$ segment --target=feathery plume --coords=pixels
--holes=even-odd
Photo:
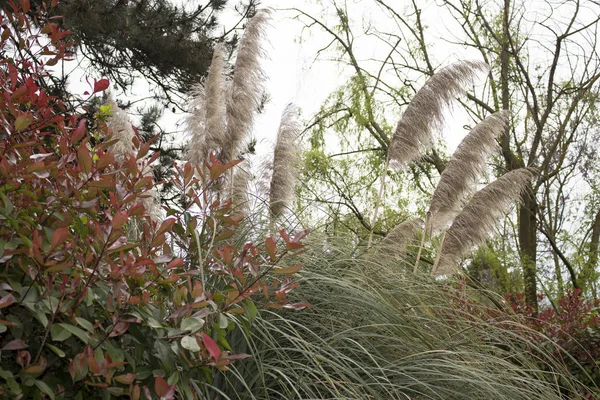
[[[285,109],[282,116],[273,157],[273,169],[270,187],[270,208],[272,215],[277,216],[282,214],[285,209],[290,207],[290,204],[293,197],[296,178],[296,173],[295,168],[298,163],[298,148],[297,139],[300,132],[300,128],[297,120],[298,110],[296,106],[289,104]]]
[[[115,155],[115,159],[121,162],[129,155],[133,154],[133,145],[132,141],[136,134],[126,112],[119,107],[113,98],[109,95],[106,105],[110,105],[110,114],[106,121],[108,128],[112,130],[114,139],[119,140],[110,147]],[[152,188],[144,193],[140,200],[152,221],[156,221],[160,220],[161,209],[160,208],[160,201],[155,187]],[[143,176],[152,176],[152,167],[149,165],[144,165],[142,171]]]
[[[417,93],[407,107],[398,123],[388,150],[388,158],[390,162],[399,166],[404,166],[417,159],[432,146],[432,130],[440,128],[444,122],[444,109],[452,103],[456,96],[464,92],[463,86],[469,83],[479,71],[487,71],[489,67],[485,63],[478,61],[460,61],[441,69],[433,75]]]
[[[110,114],[105,121],[108,127],[113,133],[113,139],[118,139],[118,141],[112,145],[111,149],[113,152],[117,160],[122,162],[126,156],[132,153],[133,147],[132,141],[135,135],[134,130],[126,112],[119,107],[110,94],[105,104],[110,106]]]
[[[189,95],[190,100],[187,117],[185,119],[186,130],[191,133],[190,145],[188,146],[186,156],[187,160],[196,165],[203,165],[203,157],[201,157],[202,149],[204,147],[205,137],[204,139],[205,129],[206,112],[205,103],[206,99],[204,83],[194,84],[191,88]]]
[[[511,203],[520,201],[522,193],[526,190],[527,186],[536,173],[530,168],[521,168],[507,173],[474,194],[472,198],[462,211],[455,219],[450,228],[446,231],[441,243],[438,258],[432,270],[432,275],[437,276],[456,273],[458,260],[475,246],[484,242],[486,236],[494,227],[498,219],[504,214]]]
[[[410,218],[395,226],[375,248],[375,253],[379,258],[379,256],[391,259],[404,258],[406,254],[406,250],[409,245],[414,242],[417,234],[422,229],[423,223],[423,219],[416,217]]]
[[[194,87],[192,91],[191,113],[186,121],[189,130],[192,134],[192,138],[189,156],[190,161],[198,165],[204,165],[210,152],[218,152],[223,146],[226,139],[225,135],[226,123],[226,111],[224,93],[227,89],[224,75],[225,59],[225,52],[222,44],[217,44],[214,49],[211,65],[207,76],[203,83]]]
[[[449,161],[441,175],[439,182],[431,198],[428,215],[428,225],[441,227],[447,224],[459,211],[462,202],[472,189],[474,185],[485,170],[485,162],[490,153],[498,148],[497,138],[503,133],[508,123],[508,112],[504,110],[489,116],[474,127],[462,141]]]
[[[262,85],[264,75],[260,64],[262,51],[261,43],[270,14],[270,10],[264,9],[258,11],[252,19],[247,24],[239,45],[233,75],[230,92],[226,105],[227,124],[226,133],[227,141],[223,148],[221,157],[223,162],[230,162],[236,155],[241,143],[250,131],[254,122],[255,112],[260,103],[263,90]]]
[[[234,211],[237,215],[246,215],[249,208],[249,203],[248,192],[249,182],[251,179],[251,175],[249,171],[250,167],[244,168],[241,165],[249,162],[245,161],[244,162],[234,167],[235,169],[231,183],[230,190],[230,198],[232,199]]]

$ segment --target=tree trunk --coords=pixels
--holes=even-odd
[[[535,195],[530,185],[526,194],[524,195],[523,204],[519,206],[519,221],[518,232],[520,248],[521,260],[523,271],[526,301],[533,309],[536,314],[538,308],[537,299],[536,269],[537,251],[537,204]]]
[[[592,233],[589,245],[589,254],[587,262],[584,266],[583,277],[583,288],[588,290],[596,299],[597,295],[594,284],[596,280],[596,267],[598,263],[600,242],[600,209],[596,214],[592,227]]]

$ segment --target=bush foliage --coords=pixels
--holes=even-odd
[[[210,384],[216,371],[225,371],[232,362],[248,357],[230,346],[227,339],[231,331],[252,323],[259,305],[300,308],[305,304],[289,304],[285,295],[297,285],[289,278],[300,266],[281,267],[287,255],[302,250],[301,235],[291,239],[283,230],[279,242],[269,236],[259,247],[249,242],[238,248],[229,241],[241,219],[231,214],[232,202],[213,200],[211,188],[236,161],[224,165],[214,158],[208,166],[211,178],[204,180],[198,166],[189,164],[177,165],[172,184],[181,194],[181,207],[162,210],[167,217],[159,221],[147,211],[154,184],[150,167],[159,155],[147,156],[152,141],[143,142],[138,134],[130,144],[131,154],[117,158],[111,149],[119,139],[119,132],[111,132],[101,114],[91,121],[81,116],[87,111],[84,98],[80,110],[48,94],[48,68],[68,55],[68,34],[39,14],[35,25],[28,21],[29,1],[23,1],[0,15],[1,34],[0,65],[2,129],[0,155],[0,397],[68,399],[126,396],[133,398],[197,398]],[[99,80],[90,85],[89,96],[107,90],[109,81]]]

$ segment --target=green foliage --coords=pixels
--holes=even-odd
[[[215,32],[219,26],[217,18],[225,6],[227,0],[214,0],[198,4],[194,7],[179,5],[167,0],[135,1],[89,0],[61,0],[56,7],[47,8],[47,17],[61,17],[54,20],[64,29],[73,32],[70,39],[79,55],[90,61],[90,66],[123,90],[127,90],[136,77],[142,76],[157,86],[156,94],[166,103],[176,104],[192,84],[198,82],[207,72],[212,55],[212,49],[220,32]],[[45,10],[50,1],[30,0],[32,13],[39,7]],[[247,16],[252,13],[255,2],[251,0],[240,9],[241,14]],[[9,8],[9,0],[1,0],[0,7]],[[237,38],[229,38],[231,47],[235,46]]]
[[[209,165],[210,179],[203,182],[201,172],[190,164],[176,165],[171,183],[181,195],[182,208],[165,208],[166,218],[160,222],[145,208],[154,183],[149,167],[158,159],[159,153],[149,154],[153,139],[144,142],[138,134],[132,139],[132,152],[117,162],[111,148],[120,140],[118,132],[110,132],[104,120],[111,110],[100,108],[98,118],[90,122],[42,88],[47,75],[43,66],[65,54],[64,34],[55,24],[44,25],[40,34],[29,23],[27,16],[18,9],[0,14],[2,26],[0,110],[4,126],[0,144],[0,397],[67,399],[131,397],[136,398],[199,398],[190,383],[192,379],[201,390],[212,382],[217,371],[226,371],[233,362],[248,357],[229,344],[229,338],[242,321],[255,319],[258,305],[302,309],[306,303],[289,303],[287,295],[297,284],[289,278],[301,267],[286,264],[285,257],[302,249],[301,234],[291,238],[282,230],[279,242],[270,236],[259,247],[249,242],[238,248],[229,242],[241,219],[232,214],[232,202],[211,199],[211,188],[237,161],[224,165],[213,158]],[[105,90],[110,83],[104,79],[93,83],[91,95]],[[29,2],[21,2],[25,12]]]

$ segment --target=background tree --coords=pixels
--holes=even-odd
[[[245,18],[253,16],[257,1],[251,0],[235,6],[241,17],[226,31],[218,17],[223,11],[228,0],[210,0],[197,2],[193,5],[166,0],[61,0],[57,6],[49,9],[49,16],[60,16],[58,22],[62,28],[73,32],[70,38],[79,57],[87,62],[89,68],[106,78],[122,90],[127,90],[136,78],[142,77],[154,85],[154,94],[165,104],[181,107],[182,93],[188,92],[192,84],[200,81],[206,74],[212,58],[212,49],[217,42],[227,39],[230,51],[234,48],[237,41],[236,28],[240,28]],[[42,6],[42,0],[32,0],[31,5],[32,10]],[[0,7],[7,7],[9,0],[0,0]]]

